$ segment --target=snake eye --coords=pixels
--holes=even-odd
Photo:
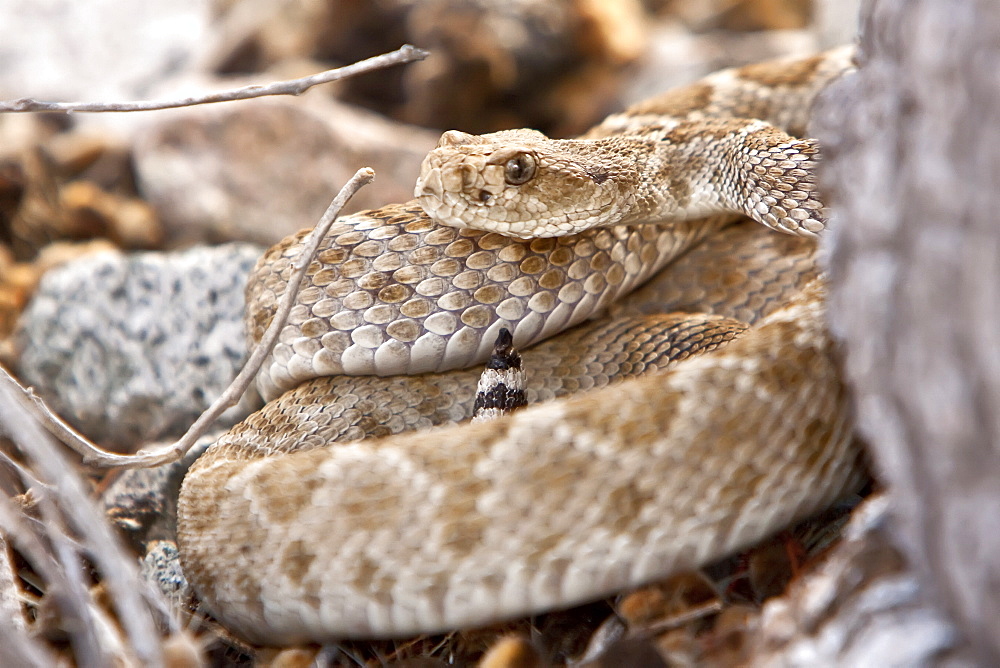
[[[524,184],[534,176],[535,170],[535,159],[530,153],[519,153],[507,160],[504,166],[504,172],[505,180],[508,184],[516,186]]]

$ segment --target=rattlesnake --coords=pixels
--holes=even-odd
[[[334,227],[308,273],[299,301],[257,384],[270,403],[211,447],[186,475],[179,503],[179,542],[185,574],[216,617],[251,640],[268,643],[411,634],[471,625],[582,602],[720,557],[828,504],[861,480],[860,453],[851,436],[848,404],[822,321],[822,283],[816,280],[775,311],[812,257],[809,242],[701,215],[734,208],[778,229],[814,236],[824,223],[814,192],[815,143],[784,134],[802,135],[811,100],[828,82],[850,67],[850,50],[840,49],[806,59],[780,61],[722,72],[608,118],[578,142],[553,142],[531,131],[511,131],[478,138],[451,131],[427,158],[414,203],[348,216]],[[713,352],[679,362],[675,368],[534,407],[493,422],[397,433],[469,416],[475,371],[453,371],[484,360],[500,327],[508,328],[521,348],[610,308],[622,317],[595,320],[525,352],[526,366],[538,370],[528,393],[534,400],[608,384],[612,378],[665,367],[692,348],[736,340]],[[691,302],[751,317],[774,310],[743,335],[744,326],[719,317],[636,316],[643,306],[613,303],[679,255],[677,274],[641,291],[689,292],[694,271],[706,282]],[[305,232],[280,242],[261,259],[248,287],[248,336],[254,344],[269,324]],[[588,230],[572,236],[518,240],[504,235],[565,234],[596,220],[630,224]],[[750,266],[729,268],[726,252],[743,253]],[[774,250],[784,245],[796,257],[784,265]],[[334,440],[389,436],[323,448]],[[737,309],[745,285],[760,288]],[[451,226],[441,228],[418,205]]]

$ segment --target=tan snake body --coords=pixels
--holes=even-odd
[[[634,207],[636,226],[591,231],[572,237],[518,241],[495,233],[437,227],[416,207],[398,206],[345,218],[309,271],[306,286],[260,385],[270,397],[301,383],[226,435],[194,465],[185,480],[179,505],[179,544],[186,575],[216,617],[251,640],[266,643],[414,634],[477,624],[585,601],[723,556],[829,504],[861,479],[860,453],[850,434],[849,408],[822,320],[822,285],[817,281],[723,348],[676,363],[675,368],[530,408],[495,422],[397,433],[468,415],[476,371],[457,371],[413,377],[319,378],[329,369],[374,374],[447,370],[483,360],[500,325],[513,329],[518,346],[543,338],[561,326],[588,318],[653,273],[641,261],[663,264],[705,236],[709,263],[701,280],[721,279],[690,305],[718,305],[753,317],[787,296],[804,269],[795,259],[782,269],[760,231],[725,227],[723,218],[644,227]],[[731,111],[800,129],[810,98],[850,62],[845,51],[723,73],[610,118],[592,136],[661,123],[644,138],[673,144],[675,189],[686,168],[731,190],[720,199],[733,199],[749,181],[726,181],[731,155],[720,170],[702,165],[721,133],[742,133],[748,168],[771,180],[742,211],[773,199],[783,214],[757,211],[757,219],[781,228],[809,219],[792,212],[813,208],[812,171],[756,145],[761,136],[802,155],[806,145],[756,121],[716,123],[713,119]],[[597,321],[525,353],[525,366],[542,365],[530,390],[540,399],[671,364],[669,348],[717,344],[740,333],[742,326],[720,319],[658,317],[657,325],[634,319]],[[462,191],[504,218],[495,201],[514,202],[500,180],[550,195],[570,186],[532,183],[547,176],[544,143],[505,145],[445,136],[418,188],[422,204],[437,188],[464,227]],[[301,233],[267,252],[248,288],[248,331],[254,342],[269,322]],[[683,204],[676,196],[644,195],[632,200],[654,202],[658,222],[674,211],[704,213],[703,204]],[[759,245],[761,266],[724,272],[726,249],[753,262]],[[561,361],[603,341],[611,343],[591,360]],[[585,169],[583,181],[623,189],[610,173],[596,178]],[[386,438],[323,447],[332,441],[393,433]],[[750,300],[732,296],[746,285],[760,285]],[[463,383],[470,401],[455,402],[456,383]],[[553,203],[545,210],[563,217],[568,207]],[[662,279],[646,293],[672,290]],[[612,306],[628,315],[644,306]]]

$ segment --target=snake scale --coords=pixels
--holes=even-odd
[[[823,286],[813,262],[813,237],[823,229],[822,209],[815,194],[816,143],[803,137],[813,97],[852,64],[850,49],[726,70],[612,116],[577,140],[550,140],[529,129],[475,137],[450,130],[426,159],[413,202],[348,216],[337,222],[314,260],[293,313],[257,382],[269,403],[214,444],[186,475],[179,504],[179,544],[185,574],[213,615],[252,641],[267,644],[406,635],[475,625],[583,602],[725,556],[831,503],[862,480],[861,454],[851,435],[850,411],[823,323]],[[510,330],[524,357],[530,401],[558,398],[491,422],[431,427],[469,417],[478,371],[462,369],[484,361],[501,326]],[[254,345],[270,322],[306,231],[276,244],[258,263],[247,289],[247,336]],[[661,309],[713,311],[716,315],[646,314]],[[756,220],[731,225],[735,212]],[[797,235],[778,235],[755,223]]]

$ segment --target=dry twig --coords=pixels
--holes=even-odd
[[[398,50],[370,58],[351,65],[326,71],[298,79],[276,82],[264,85],[253,85],[225,91],[173,100],[102,103],[75,103],[47,102],[26,98],[0,102],[0,113],[31,112],[53,112],[76,113],[149,111],[280,95],[299,95],[316,85],[335,81],[390,66],[424,59],[429,52],[410,45],[404,45]]]
[[[117,609],[118,617],[129,640],[128,646],[144,665],[163,665],[155,623],[141,593],[133,584],[139,581],[138,570],[134,560],[126,555],[115,534],[93,502],[65,456],[30,416],[19,410],[16,389],[0,385],[0,418],[5,430],[16,443],[30,444],[31,469],[48,490],[57,490],[59,510],[63,519],[90,546],[89,555],[101,573]],[[37,533],[24,526],[24,519],[4,500],[0,505],[4,533],[22,553],[28,555],[43,575],[50,588],[57,593],[57,601],[69,619],[79,620],[87,625],[87,633],[73,636],[75,642],[83,642],[79,659],[91,665],[101,665],[104,649],[91,635],[92,610],[88,604],[89,595],[71,580],[79,577],[79,555],[70,555],[77,550],[57,525],[46,523],[43,527],[57,551],[52,553]],[[51,535],[53,531],[63,533],[63,539]],[[34,479],[25,482],[39,490]],[[47,496],[50,492],[43,489],[40,493]]]

